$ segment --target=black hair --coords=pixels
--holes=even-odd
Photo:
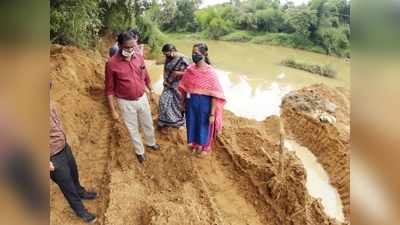
[[[136,28],[132,28],[127,31],[136,39],[139,39],[139,32]]]
[[[119,34],[117,40],[119,45],[122,46],[125,42],[135,39],[130,32],[123,32]]]
[[[210,65],[211,64],[210,60],[208,56],[208,46],[204,43],[198,43],[196,44],[192,47],[196,47],[205,58],[205,62]]]
[[[176,47],[172,44],[166,43],[168,44],[163,45],[162,50],[162,52],[164,52],[177,51]]]

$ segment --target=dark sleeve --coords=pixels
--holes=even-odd
[[[109,57],[111,57],[116,54],[119,50],[119,49],[118,45],[114,44],[109,50]]]
[[[146,86],[149,86],[151,83],[150,77],[146,67],[145,62],[142,56],[141,70],[144,77],[144,79]]]
[[[186,69],[190,64],[190,62],[188,58],[186,57],[182,57],[182,59],[180,65],[180,69],[182,70],[186,70]]]

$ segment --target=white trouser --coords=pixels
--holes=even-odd
[[[146,94],[145,94],[136,101],[131,101],[122,99],[118,99],[119,106],[122,112],[122,116],[130,134],[132,142],[135,148],[136,154],[144,154],[144,147],[141,140],[141,136],[139,130],[139,126],[143,129],[144,135],[144,141],[147,146],[152,146],[156,144],[153,125],[152,117],[148,100]]]

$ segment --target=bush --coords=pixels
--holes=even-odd
[[[257,44],[273,44],[275,43],[277,38],[276,39],[277,34],[271,33],[265,33],[267,34],[257,36],[252,39],[251,42]],[[278,44],[277,42],[276,44]]]
[[[208,38],[215,39],[219,39],[220,37],[225,35],[231,32],[232,30],[232,29],[229,24],[229,23],[222,19],[217,17],[217,18],[212,19],[206,31]]]
[[[98,6],[98,1],[94,0],[71,0],[69,1],[50,1],[50,39],[52,43],[69,44],[84,47],[88,47],[94,43],[98,38],[98,34],[101,27],[101,22],[99,18],[100,10]]]
[[[309,40],[298,34],[276,33],[267,33],[263,35],[255,36],[251,41],[252,43],[259,44],[263,44],[276,45],[294,48],[297,48],[306,50],[319,53],[326,54],[326,52],[324,48],[320,46],[316,45]]]
[[[125,31],[133,26],[135,21],[134,20],[134,15],[132,14],[127,15],[126,11],[125,6],[124,4],[119,4],[115,3],[108,5],[104,3],[103,6],[103,13],[104,11],[103,18],[102,17],[104,29],[112,32],[115,34]]]
[[[174,32],[172,33],[166,33],[168,39],[178,39],[195,40],[202,40],[207,39],[207,36],[205,32],[187,33],[178,33]]]
[[[250,41],[253,37],[252,36],[249,32],[243,31],[237,31],[232,33],[231,33],[227,35],[220,37],[220,40],[227,41],[242,42],[246,42]]]
[[[313,52],[322,54],[326,54],[326,52],[324,48],[320,46],[314,45],[316,46],[313,46],[306,48],[307,50]]]
[[[330,65],[325,65],[323,66],[322,67],[322,75],[326,76],[327,77],[334,78],[336,75],[336,70]]]
[[[335,78],[336,74],[336,69],[334,68],[330,65],[326,65],[320,66],[322,65],[311,64],[303,62],[297,61],[291,58],[284,60],[281,63],[282,65],[293,68],[309,72],[314,74],[318,74],[327,77],[331,78]]]
[[[151,50],[150,53],[150,57],[154,57],[161,53],[160,52],[161,46],[166,42],[166,38],[163,34],[158,28],[149,18],[145,17],[138,17],[136,21],[136,23],[138,30],[140,34],[140,42],[147,43]]]
[[[346,35],[346,30],[342,29],[332,28],[323,28],[318,30],[317,34],[319,39],[319,41],[326,51],[327,54],[331,54],[341,56],[345,56],[346,52],[348,49],[350,45],[349,41]]]

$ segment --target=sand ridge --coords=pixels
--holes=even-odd
[[[82,182],[87,188],[97,190],[101,196],[95,201],[85,201],[85,205],[99,216],[98,224],[111,225],[208,225],[212,224],[241,225],[267,225],[342,224],[324,214],[320,200],[310,197],[305,186],[306,174],[300,161],[293,153],[286,151],[280,155],[279,125],[282,120],[276,116],[269,117],[263,122],[237,117],[228,111],[224,113],[224,127],[215,144],[213,153],[207,159],[200,159],[190,154],[186,146],[185,130],[169,129],[166,135],[156,132],[157,139],[162,148],[160,152],[147,152],[148,161],[142,166],[137,161],[124,124],[112,122],[104,94],[104,65],[106,58],[97,52],[68,47],[53,45],[51,49],[50,66],[54,88],[51,94],[57,105],[71,146],[78,162]],[[51,209],[50,224],[83,224],[72,212],[56,185],[52,182],[50,205]],[[154,121],[157,117],[157,101],[151,104]]]

